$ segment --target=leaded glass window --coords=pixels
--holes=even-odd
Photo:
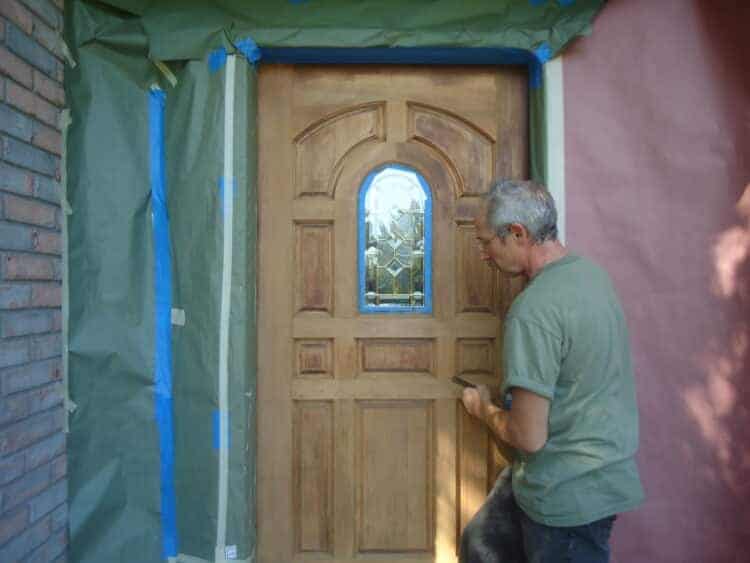
[[[359,297],[360,311],[381,313],[394,312],[430,313],[432,309],[431,290],[431,213],[432,205],[430,189],[423,177],[415,170],[402,165],[390,164],[372,171],[366,178],[360,190],[358,219],[359,223]]]

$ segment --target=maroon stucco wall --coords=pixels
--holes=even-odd
[[[564,56],[565,87],[567,236],[569,247],[597,260],[608,269],[621,295],[630,326],[641,414],[641,446],[639,464],[648,499],[642,508],[619,518],[614,534],[615,562],[709,562],[750,561],[750,282],[750,39],[750,9],[746,3],[725,1],[611,0],[595,23],[593,35],[577,42]]]

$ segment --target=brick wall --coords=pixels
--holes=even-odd
[[[64,102],[62,54],[60,40],[63,0],[0,0],[0,561],[64,562],[67,540],[67,485],[63,405],[61,315],[61,252],[60,161],[62,137],[58,119]]]

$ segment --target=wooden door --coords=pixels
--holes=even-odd
[[[479,507],[502,462],[484,429],[466,414],[458,399],[462,390],[449,380],[457,373],[499,383],[501,319],[514,288],[477,258],[472,217],[493,176],[526,177],[526,80],[523,71],[478,67],[405,67],[263,66],[260,72],[259,95],[260,211],[258,423],[258,544],[261,563],[301,561],[374,562],[455,561],[459,532]],[[432,309],[431,313],[360,313],[358,274],[358,195],[368,173],[389,162],[419,171],[432,196]]]

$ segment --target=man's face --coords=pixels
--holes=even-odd
[[[520,275],[523,271],[522,250],[512,233],[501,239],[488,224],[486,219],[487,207],[482,205],[474,220],[476,231],[476,239],[481,259],[490,266],[512,276]]]

